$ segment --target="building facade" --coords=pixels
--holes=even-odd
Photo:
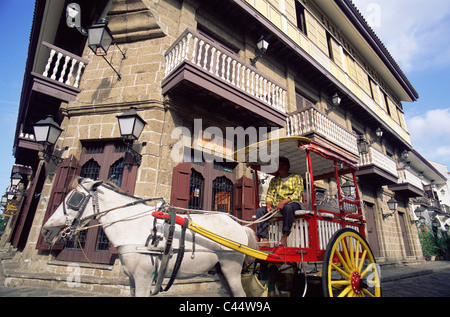
[[[81,239],[85,252],[72,240],[61,248],[51,248],[43,242],[40,232],[42,226],[70,190],[69,185],[76,176],[111,180],[124,191],[140,197],[165,197],[175,206],[234,213],[245,220],[251,220],[257,208],[254,197],[253,174],[243,165],[217,159],[213,162],[197,156],[196,146],[228,157],[237,143],[212,142],[207,133],[213,130],[224,135],[231,129],[234,138],[255,128],[259,137],[268,132],[281,136],[306,136],[342,155],[359,166],[357,175],[364,202],[368,241],[379,262],[423,260],[411,199],[424,195],[420,171],[436,180],[444,176],[413,149],[405,123],[402,103],[418,100],[418,94],[387,50],[350,0],[227,0],[125,0],[77,1],[81,9],[81,25],[87,27],[106,17],[116,45],[111,46],[106,57],[97,56],[88,48],[87,38],[76,29],[67,27],[66,8],[71,1],[37,0],[14,145],[16,161],[12,174],[19,173],[27,195],[16,194],[18,210],[9,223],[8,233],[1,242],[15,247],[17,268],[8,279],[12,283],[26,283],[38,279],[44,283],[58,283],[74,272],[74,262],[91,285],[103,284],[110,291],[124,291],[124,278],[116,252],[100,228],[90,229]],[[133,156],[121,138],[117,117],[133,107],[146,124],[138,140],[133,143]],[[50,114],[63,131],[48,155],[44,155],[42,146],[35,142],[33,125]],[[257,44],[261,37],[270,45],[261,58]],[[395,212],[389,210],[387,202],[394,197],[400,206]],[[333,184],[323,179],[316,186],[328,190]],[[190,136],[180,144],[180,134],[173,131],[183,131]],[[96,265],[96,269],[86,264],[87,258]],[[341,101],[332,102],[336,94]],[[181,159],[174,159],[174,150]]]

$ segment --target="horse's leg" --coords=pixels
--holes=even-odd
[[[135,278],[135,286],[136,284],[135,292],[135,296],[138,297],[149,297],[151,294],[151,289],[152,279],[141,275]]]
[[[247,297],[241,283],[241,274],[244,255],[239,254],[235,254],[231,256],[229,255],[224,258],[219,259],[221,271],[226,280],[231,291],[233,297]]]
[[[136,289],[135,282],[134,278],[131,276],[129,276],[130,293],[131,297],[135,297],[136,296],[135,289]]]
[[[124,272],[129,278],[130,286],[130,290],[131,296],[142,297],[147,297],[151,295],[151,287],[154,271],[154,263],[152,260],[151,256],[144,254],[132,253],[128,253],[120,256]]]

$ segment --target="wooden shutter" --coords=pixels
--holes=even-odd
[[[135,159],[131,154],[127,152],[125,155],[124,160],[124,167],[122,179],[121,189],[131,195],[133,195],[134,194],[135,186],[137,178],[137,170],[139,166],[138,165]]]
[[[26,201],[22,209],[19,213],[17,217],[16,222],[13,226],[13,232],[11,238],[11,244],[17,248],[21,248],[25,247],[35,214],[37,206],[38,199],[35,197],[35,193],[41,191],[45,179],[46,173],[46,164],[44,161],[40,161],[30,187],[28,197],[27,195]]]
[[[49,199],[46,212],[44,217],[43,224],[47,221],[56,210],[64,199],[71,189],[70,186],[75,177],[80,175],[81,167],[77,159],[73,156],[71,156],[58,165],[58,168],[54,178],[52,192]],[[46,250],[50,249],[50,246],[44,242],[42,235],[40,233],[36,248],[42,250]],[[59,250],[63,248],[63,246],[56,246],[51,249],[54,250]]]
[[[255,185],[253,180],[244,176],[240,179],[234,184],[234,206],[233,215],[243,220],[250,221],[254,221],[253,217],[256,213],[256,198],[255,196],[256,192]]]
[[[191,163],[181,163],[173,169],[172,185],[171,200],[171,204],[176,207],[184,208],[188,208],[189,200],[190,177],[191,173]]]

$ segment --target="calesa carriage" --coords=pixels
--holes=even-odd
[[[95,218],[103,228],[111,244],[117,247],[124,272],[129,276],[131,293],[137,296],[155,295],[161,291],[163,279],[171,277],[164,290],[169,289],[175,278],[184,279],[204,274],[221,264],[219,273],[225,278],[233,296],[256,295],[244,290],[241,274],[245,255],[257,259],[251,271],[259,274],[251,274],[249,280],[259,285],[259,279],[269,280],[268,284],[275,289],[275,295],[284,295],[280,291],[289,291],[291,295],[305,295],[307,289],[317,291],[314,295],[335,296],[376,297],[381,296],[380,273],[371,249],[365,239],[365,228],[360,195],[355,174],[357,167],[344,157],[306,138],[292,137],[264,141],[242,149],[234,154],[237,162],[246,162],[255,169],[255,184],[258,189],[258,172],[265,164],[258,153],[275,153],[290,160],[290,172],[302,175],[304,191],[300,209],[295,212],[294,224],[285,246],[276,245],[282,235],[281,215],[276,213],[251,221],[246,227],[236,222],[241,220],[224,213],[203,211],[207,215],[192,212],[171,206],[161,198],[142,199],[126,194],[111,184],[100,180],[80,179],[58,208],[43,226],[42,233],[45,241],[51,244],[60,244],[89,228],[88,223]],[[260,221],[268,221],[270,244],[264,248],[258,247],[254,232],[247,226]],[[150,207],[145,204],[151,201],[159,203]],[[193,253],[190,257],[183,254],[189,250]],[[150,289],[155,281],[154,292]],[[259,199],[259,192],[254,197]]]
[[[273,140],[269,140],[252,145],[235,153],[236,161],[245,161],[254,168],[256,186],[259,182],[257,171],[265,164],[255,159],[254,152],[269,153],[276,146],[280,156],[287,157],[291,163],[290,172],[301,175],[304,180],[304,191],[301,210],[296,210],[294,224],[285,247],[276,246],[282,235],[281,214],[274,214],[269,221],[269,236],[270,246],[257,250],[225,238],[197,225],[185,217],[173,216],[173,221],[222,245],[255,258],[259,264],[257,268],[261,279],[265,276],[272,281],[275,288],[286,289],[295,295],[305,295],[308,285],[313,286],[316,296],[318,290],[324,297],[381,297],[380,272],[373,254],[365,238],[365,229],[361,198],[355,174],[357,169],[354,164],[341,155],[303,137],[290,137]],[[158,218],[170,218],[169,214],[155,211],[154,216]],[[305,264],[309,267],[318,267],[315,273],[307,272]]]

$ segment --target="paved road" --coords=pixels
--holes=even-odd
[[[430,274],[393,281],[390,281],[382,283],[382,291],[383,297],[450,297],[450,272],[442,272]]]
[[[383,297],[450,297],[450,262],[441,261],[439,262],[427,262],[423,264],[405,266],[401,265],[395,266],[385,266],[381,268],[382,289]],[[98,294],[90,292],[84,292],[76,288],[59,288],[54,289],[46,288],[24,287],[5,287],[0,282],[0,297],[102,297],[106,294]],[[229,296],[221,287],[216,290],[187,292],[182,293],[170,291],[168,293],[157,295],[163,297],[225,297]]]

